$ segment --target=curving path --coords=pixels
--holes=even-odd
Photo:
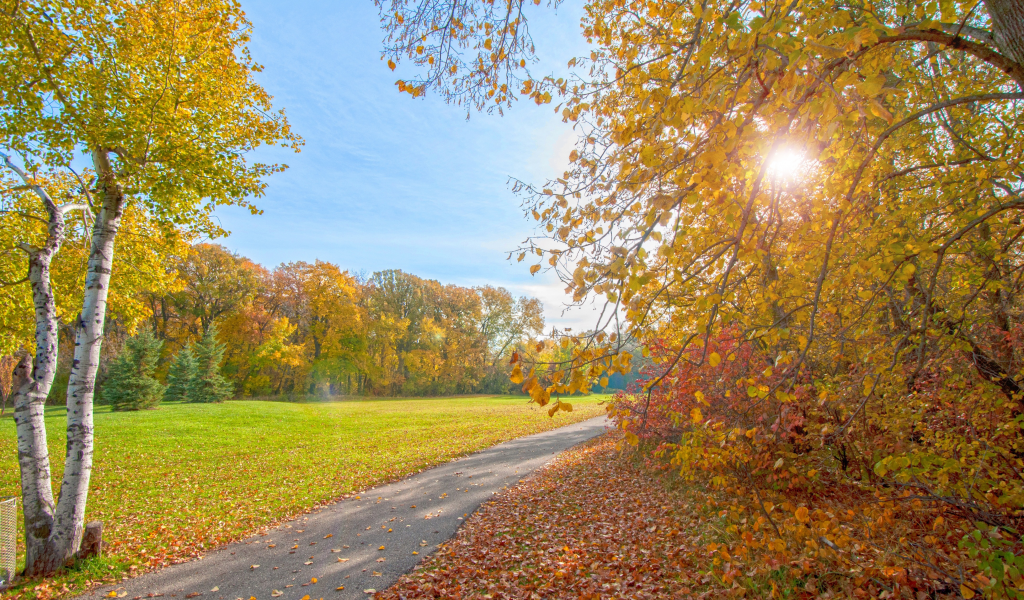
[[[515,484],[564,450],[605,432],[608,421],[604,416],[507,442],[421,472],[401,481],[368,490],[359,497],[339,501],[260,535],[226,546],[193,561],[175,565],[122,582],[116,587],[105,585],[79,598],[97,599],[108,597],[111,591],[126,599],[160,597],[180,599],[201,597],[205,600],[275,600],[327,599],[364,598],[371,590],[384,590],[433,551],[437,545],[453,536],[464,519],[497,492]]]

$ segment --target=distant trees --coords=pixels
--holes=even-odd
[[[541,335],[544,323],[540,301],[514,297],[507,289],[491,287],[471,288],[442,284],[396,270],[377,272],[365,281],[325,261],[287,263],[270,270],[214,244],[196,244],[188,253],[172,262],[179,289],[171,293],[146,295],[153,329],[172,351],[190,346],[201,372],[200,344],[212,334],[223,347],[223,375],[240,395],[315,394],[427,395],[512,391],[506,358],[517,345]],[[189,371],[187,356],[180,349],[168,373],[167,398],[195,401],[182,382]]]

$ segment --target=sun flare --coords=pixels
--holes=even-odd
[[[798,176],[802,170],[805,160],[804,152],[789,148],[785,148],[777,151],[770,157],[768,167],[768,172],[772,179],[779,180],[791,180]]]

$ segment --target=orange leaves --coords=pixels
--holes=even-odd
[[[799,523],[805,524],[810,521],[808,510],[806,507],[800,507],[795,511],[794,515],[796,519]]]

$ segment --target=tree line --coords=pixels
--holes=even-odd
[[[143,292],[150,315],[143,323],[164,346],[163,355],[169,356],[213,331],[225,348],[222,371],[240,396],[307,395],[437,395],[509,392],[510,351],[544,333],[543,305],[534,298],[516,297],[505,288],[488,286],[470,288],[429,280],[398,270],[379,271],[365,278],[324,261],[286,263],[269,269],[212,243],[196,244],[173,262],[174,292]]]

